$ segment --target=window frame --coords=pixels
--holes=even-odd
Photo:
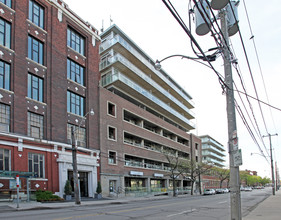
[[[82,147],[87,148],[87,137],[86,128],[84,127],[78,126],[73,124],[67,123],[67,139],[71,141],[72,140],[71,133],[71,129],[72,125],[74,127],[74,131],[75,139],[77,142],[80,142],[80,145],[77,144],[78,147]]]
[[[3,164],[1,165],[0,165],[0,170],[5,171],[10,171],[11,169],[11,150],[3,148],[0,148],[0,151],[2,151],[2,156],[3,154],[2,159],[0,156],[0,164]],[[8,154],[8,168],[6,168],[6,154]],[[3,169],[1,169],[1,166],[2,166]],[[1,153],[0,155],[1,157]]]
[[[10,125],[11,115],[11,111],[10,106],[2,103],[0,103],[0,126],[0,131],[3,131],[10,132]],[[4,129],[4,127],[8,128],[6,130],[2,129],[4,130],[1,129],[3,127]]]
[[[28,58],[42,65],[44,65],[44,43],[43,43],[39,40],[30,35],[28,35]],[[34,55],[37,54],[37,56]]]
[[[44,101],[44,79],[41,78],[37,76],[30,73],[28,73],[28,92],[27,96],[32,99],[37,101],[42,102]]]
[[[35,163],[38,165],[38,174],[37,178],[45,178],[45,156],[44,154],[29,152],[28,155],[28,168],[29,172],[37,173],[35,171],[35,169],[36,171],[34,162]],[[35,161],[35,156],[38,156],[38,162]]]
[[[45,28],[45,9],[41,5],[36,2],[32,0],[29,0],[29,12],[28,19],[33,23],[39,27],[43,29]],[[38,15],[36,12],[38,9]]]
[[[2,18],[0,18],[0,43],[1,45],[6,47],[10,49],[11,47],[11,23]],[[2,29],[2,25],[3,27],[3,32]],[[2,23],[3,21],[3,25]]]
[[[113,165],[117,165],[117,152],[115,151],[109,150],[108,153],[108,164]],[[113,158],[110,157],[110,155],[111,153],[115,154],[113,156]],[[114,160],[113,161],[113,162],[110,161]]]
[[[116,118],[116,104],[113,103],[108,101],[107,104],[107,114],[111,116]],[[111,113],[112,110],[113,113]]]
[[[42,139],[44,138],[44,116],[36,113],[30,112],[28,112],[27,124],[28,132],[27,131],[28,136],[35,138]],[[36,129],[40,131],[34,132],[36,131],[32,129]],[[38,134],[37,136],[33,134]]]
[[[107,131],[107,135],[108,139],[113,141],[117,141],[117,128],[116,128],[112,126],[108,126]],[[114,133],[112,137],[111,136],[111,131],[109,130],[113,129]]]
[[[70,59],[67,59],[67,78],[83,86],[85,85],[85,68],[81,65],[77,63]]]
[[[67,91],[67,111],[74,114],[82,116],[84,116],[85,112],[85,99],[84,97],[70,91]],[[74,101],[76,102],[73,102]]]
[[[67,29],[67,46],[68,46],[77,52],[84,56],[85,56],[85,43],[86,39],[79,33],[73,29],[69,27]]]
[[[0,2],[1,2],[6,5],[6,6],[11,8],[12,6],[12,1],[10,0],[0,0]]]
[[[10,90],[10,84],[11,70],[11,66],[10,64],[5,62],[1,60],[0,61],[0,88],[8,90]]]

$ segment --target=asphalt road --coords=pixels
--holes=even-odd
[[[90,219],[101,220],[131,220],[135,219],[146,220],[168,219],[175,220],[187,219],[202,220],[225,220],[230,219],[230,194],[220,194],[209,196],[189,196],[174,198],[170,198],[150,201],[150,200],[134,202],[130,202],[125,204],[118,204],[74,207],[60,209],[38,210],[22,211],[1,213],[0,219],[11,219],[30,220],[34,219],[38,220],[71,220],[77,219],[86,220]],[[247,215],[254,207],[270,195],[271,191],[270,189],[264,189],[262,190],[254,190],[251,192],[241,192],[242,210],[243,216]]]

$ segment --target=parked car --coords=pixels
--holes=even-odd
[[[245,186],[244,191],[248,191],[248,192],[252,191],[252,187],[246,187]]]
[[[203,195],[215,195],[216,193],[217,192],[213,189],[205,189]]]
[[[214,191],[216,191],[216,194],[223,194],[224,193],[224,189],[220,188],[218,188]]]
[[[225,188],[223,189],[224,193],[229,193],[231,191],[227,188]]]

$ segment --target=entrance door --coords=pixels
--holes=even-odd
[[[81,197],[88,197],[88,173],[86,172],[78,172],[79,177],[78,178],[80,182],[80,193]],[[74,190],[74,184],[73,175],[73,171],[68,171],[68,180],[70,181],[72,188],[73,192]]]

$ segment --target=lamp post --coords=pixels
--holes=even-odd
[[[88,114],[93,115],[94,115],[94,112],[92,108],[90,111],[85,114],[83,119],[81,121],[79,125],[75,130],[73,125],[71,128],[71,133],[72,147],[72,151],[73,169],[73,174],[74,188],[75,204],[80,205],[81,203],[79,193],[80,195],[80,189],[78,179],[77,161],[77,145],[75,135],[75,131],[80,128],[81,125],[84,119]]]

